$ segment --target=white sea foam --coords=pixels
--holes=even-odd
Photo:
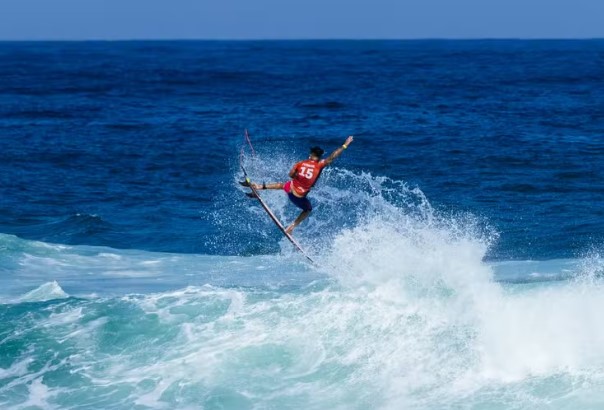
[[[57,406],[51,405],[48,401],[48,399],[58,394],[58,391],[51,392],[49,388],[43,383],[42,378],[37,378],[30,383],[28,387],[28,393],[29,393],[27,401],[21,405],[21,408],[36,408],[47,409],[52,410],[57,408]]]
[[[56,299],[61,299],[69,297],[69,295],[63,291],[63,290],[60,286],[56,281],[51,281],[53,282],[48,282],[29,292],[22,296],[19,300],[21,302],[38,302],[51,300]]]
[[[18,377],[22,376],[27,373],[28,367],[33,360],[33,357],[27,357],[23,359],[14,363],[7,369],[0,368],[0,380],[14,377]]]

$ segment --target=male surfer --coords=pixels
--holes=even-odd
[[[286,228],[286,233],[291,234],[294,228],[307,218],[312,210],[312,206],[307,196],[319,177],[323,168],[331,164],[348,146],[353,140],[353,136],[349,136],[341,147],[335,150],[328,158],[321,160],[324,150],[317,146],[311,148],[309,158],[296,163],[289,172],[289,177],[293,179],[285,183],[252,184],[255,189],[282,189],[287,193],[289,198],[292,203],[303,210],[291,225]],[[240,182],[242,186],[249,186],[248,181]]]

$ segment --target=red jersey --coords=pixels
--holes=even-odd
[[[291,186],[294,192],[297,196],[305,196],[310,190],[320,175],[321,171],[327,164],[324,160],[318,161],[308,159],[299,162],[294,165],[291,172],[294,176],[293,177]]]

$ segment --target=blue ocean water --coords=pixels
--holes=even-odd
[[[0,408],[129,408],[284,409],[601,408],[604,404],[604,323],[599,312],[603,309],[604,181],[604,41],[487,41],[36,42],[0,43]],[[307,265],[238,184],[240,148],[245,147],[245,163],[257,181],[284,181],[292,164],[306,156],[309,146],[320,145],[330,153],[351,134],[356,140],[324,174],[310,196],[316,210],[294,233],[318,265]],[[298,214],[281,192],[266,192],[263,196],[285,224]],[[244,143],[243,129],[250,131],[256,157]]]

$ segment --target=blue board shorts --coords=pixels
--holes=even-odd
[[[296,206],[304,211],[312,211],[312,206],[310,202],[307,197],[303,197],[303,198],[296,196],[291,192],[291,181],[287,181],[289,182],[285,184],[284,188],[285,192],[287,192],[289,200]]]

